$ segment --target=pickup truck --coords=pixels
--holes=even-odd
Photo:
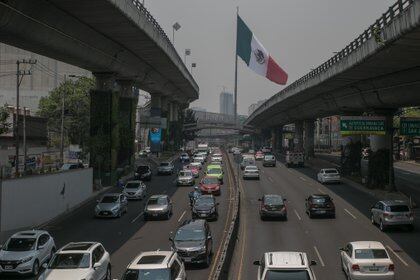
[[[289,167],[297,166],[300,167],[304,167],[304,154],[301,152],[287,152],[286,157],[286,166]]]

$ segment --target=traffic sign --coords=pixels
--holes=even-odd
[[[341,136],[358,135],[362,134],[365,135],[386,135],[386,118],[381,116],[342,116],[340,119]]]
[[[410,118],[404,117],[400,119],[400,135],[411,136],[420,136],[420,118]]]

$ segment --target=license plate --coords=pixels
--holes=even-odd
[[[187,262],[191,262],[192,258],[188,257],[189,258],[184,258],[184,261]]]
[[[6,265],[5,268],[5,270],[12,270],[13,268],[14,267],[10,265]]]
[[[369,271],[373,271],[374,272],[379,271],[379,268],[377,267],[372,267],[374,266],[370,267],[369,266]]]
[[[205,214],[200,214],[201,217],[205,217],[207,215]]]
[[[318,213],[323,214],[327,213],[325,212],[327,211],[321,210],[319,211],[318,212]]]

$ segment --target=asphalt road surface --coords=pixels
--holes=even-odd
[[[143,212],[146,199],[142,201],[129,201],[128,213],[119,218],[105,219],[94,219],[94,208],[96,204],[96,200],[80,208],[63,220],[46,228],[54,238],[58,249],[69,242],[80,241],[100,241],[111,255],[112,279],[121,279],[126,268],[133,258],[143,251],[156,250],[171,250],[171,244],[169,240],[170,233],[175,231],[184,220],[191,218],[188,195],[193,187],[177,187],[175,183],[176,174],[169,176],[160,176],[154,175],[151,182],[146,182],[148,197],[154,194],[168,194],[173,202],[173,215],[170,220],[144,221]],[[213,261],[217,255],[226,223],[226,216],[229,208],[230,186],[225,170],[224,184],[222,188],[222,195],[216,198],[219,203],[219,220],[209,222],[214,241],[213,250],[214,254]],[[212,261],[211,267],[207,268],[196,266],[187,267],[187,279],[207,279],[213,270],[216,262]],[[0,276],[0,279],[20,279],[22,277]],[[181,168],[181,164],[176,160],[176,170]],[[121,189],[114,188],[109,192],[120,192]],[[35,279],[28,277],[22,279]],[[204,170],[200,174],[201,179]],[[197,185],[199,180],[195,179]]]
[[[363,199],[364,194],[355,194],[353,199],[345,199],[343,193],[336,194],[335,189],[345,189],[349,187],[343,184],[323,186],[314,180],[314,171],[308,168],[298,169],[289,169],[279,162],[276,167],[262,167],[261,163],[258,163],[261,171],[261,177],[260,181],[240,180],[240,186],[242,190],[241,205],[241,222],[238,242],[236,247],[231,270],[232,279],[256,279],[258,267],[251,264],[255,260],[259,260],[264,252],[271,251],[302,251],[308,254],[309,259],[315,260],[318,264],[313,268],[318,280],[335,280],[346,279],[341,269],[339,248],[344,246],[346,242],[362,240],[370,240],[381,241],[388,249],[396,267],[396,279],[407,280],[419,279],[420,267],[387,233],[383,233],[376,227],[371,224],[369,218],[350,203],[354,199]],[[261,221],[258,213],[259,205],[258,199],[268,193],[281,194],[287,199],[288,221]],[[336,219],[327,219],[323,218],[311,219],[305,213],[305,198],[312,193],[328,193],[333,199],[336,206]],[[403,231],[398,233],[406,237],[415,236],[419,241],[419,228],[412,232]],[[344,193],[353,192],[348,190]]]

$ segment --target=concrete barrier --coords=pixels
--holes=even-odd
[[[4,235],[21,229],[32,228],[45,223],[81,204],[93,195],[93,170],[90,168],[86,169],[79,169],[59,173],[33,176],[21,178],[0,181],[0,225],[1,239],[4,240]]]

